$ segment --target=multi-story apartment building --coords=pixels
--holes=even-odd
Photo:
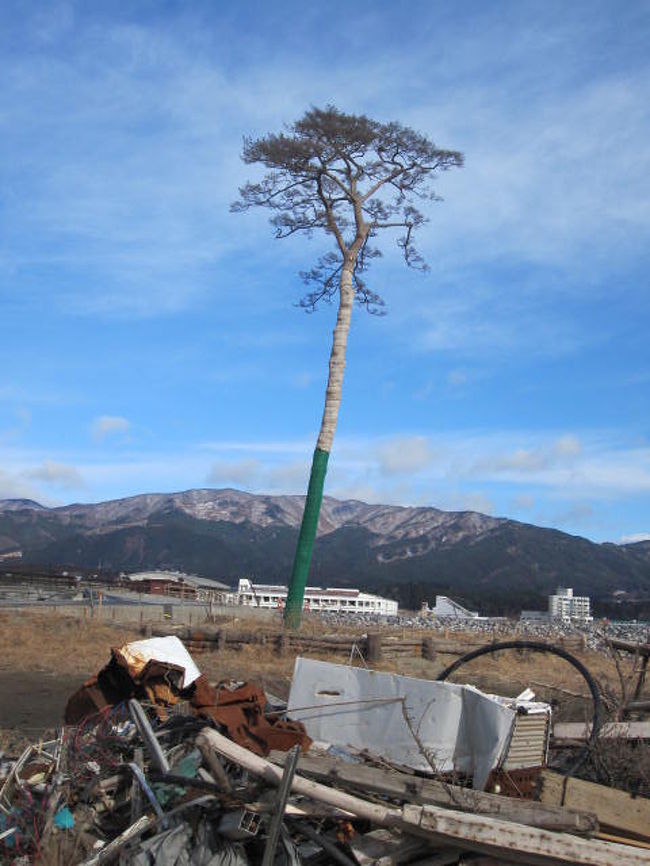
[[[584,596],[573,596],[573,588],[558,587],[556,594],[549,596],[549,603],[548,610],[550,619],[561,620],[565,622],[589,622],[593,619],[590,609],[590,601],[589,597]]]

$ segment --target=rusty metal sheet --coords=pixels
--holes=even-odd
[[[226,729],[228,735],[233,741],[258,755],[265,756],[272,750],[287,751],[295,745],[299,745],[304,752],[312,742],[300,722],[264,717],[266,697],[262,689],[254,684],[248,683],[232,690],[227,687],[212,687],[203,674],[195,683],[195,691],[190,701],[197,715],[208,717]]]

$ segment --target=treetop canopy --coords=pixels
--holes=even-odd
[[[301,306],[312,310],[321,299],[330,300],[337,290],[337,280],[342,268],[347,267],[353,271],[356,300],[372,309],[383,305],[381,298],[366,287],[360,275],[367,267],[370,259],[382,254],[368,243],[381,229],[403,229],[397,240],[408,266],[419,268],[427,267],[413,244],[413,232],[428,220],[414,202],[437,199],[431,183],[436,172],[463,165],[463,155],[457,151],[439,149],[425,136],[396,122],[381,123],[362,115],[347,114],[330,105],[324,109],[312,108],[282,133],[244,139],[243,158],[247,164],[259,163],[268,170],[260,182],[245,184],[240,190],[240,199],[231,206],[235,212],[255,206],[267,207],[275,212],[271,219],[276,237],[282,238],[301,232],[309,235],[319,227],[334,237],[337,250],[324,254],[312,270],[300,274],[306,282],[317,287],[301,301]]]

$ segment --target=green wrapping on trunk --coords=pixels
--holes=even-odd
[[[284,615],[285,626],[292,629],[300,627],[304,596],[317,529],[329,456],[328,452],[317,448],[314,453],[305,506],[294,561]]]

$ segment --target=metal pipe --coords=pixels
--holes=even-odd
[[[138,731],[148,750],[153,763],[158,771],[165,774],[169,772],[170,767],[158,740],[140,703],[135,699],[130,699],[128,703],[129,711]]]
[[[272,866],[279,839],[287,802],[300,755],[300,746],[296,745],[290,751],[284,769],[279,787],[275,814],[272,819],[262,861],[262,866]]]

